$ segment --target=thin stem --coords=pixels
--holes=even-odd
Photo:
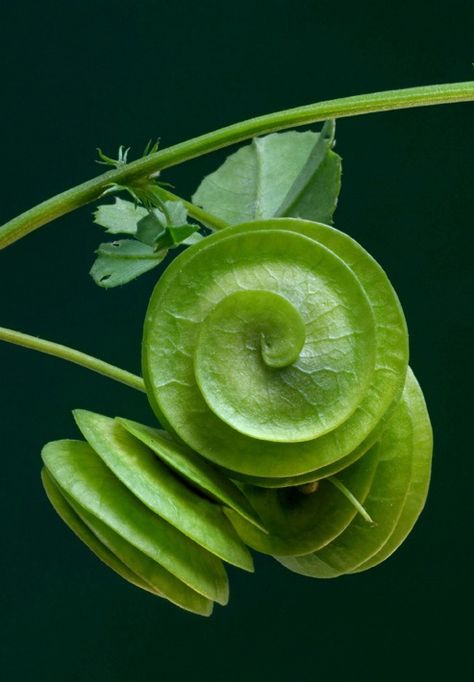
[[[89,369],[137,390],[145,392],[145,386],[142,378],[115,366],[69,347],[3,327],[0,327],[0,340],[31,349],[63,359]]]
[[[199,156],[242,141],[254,136],[331,119],[401,109],[474,100],[474,81],[460,83],[426,86],[368,94],[331,100],[278,112],[250,119],[195,138],[149,155],[61,193],[18,216],[0,228],[0,249],[5,247],[45,224],[79,207],[98,199],[108,186],[113,183],[122,184],[152,175],[165,168],[173,166]]]
[[[326,479],[333,484],[348,500],[356,509],[359,514],[364,518],[364,520],[372,526],[376,525],[361,503],[357,499],[345,485],[334,476],[331,476]]]
[[[179,201],[185,206],[190,216],[198,220],[212,230],[220,230],[228,227],[228,223],[227,223],[216,216],[211,214],[192,203],[187,201],[179,196],[160,186],[159,191],[164,200]]]

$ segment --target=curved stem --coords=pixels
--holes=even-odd
[[[45,224],[71,211],[97,199],[111,183],[122,184],[148,176],[156,172],[218,149],[245,140],[254,136],[331,119],[422,106],[460,102],[474,100],[474,81],[460,83],[426,86],[368,94],[331,100],[278,112],[250,119],[195,138],[149,155],[61,193],[18,216],[0,228],[0,249],[5,247]]]
[[[348,500],[369,525],[373,526],[377,525],[375,523],[363,506],[351,492],[339,479],[333,476],[327,478],[327,480],[333,484]]]
[[[211,214],[192,203],[187,201],[179,196],[160,186],[159,190],[164,200],[177,201],[181,202],[185,207],[190,216],[198,220],[209,228],[215,230],[220,230],[229,226],[226,222],[216,216]]]
[[[84,367],[137,390],[145,392],[145,386],[142,378],[115,366],[69,347],[3,327],[0,327],[0,340],[31,349],[47,354],[52,355]]]

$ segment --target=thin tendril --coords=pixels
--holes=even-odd
[[[142,378],[127,371],[96,358],[64,345],[49,341],[7,328],[0,327],[0,340],[51,355],[81,366],[140,391],[145,392],[145,386]]]
[[[359,501],[357,499],[345,485],[335,477],[331,476],[326,479],[334,485],[348,500],[356,509],[360,515],[364,518],[364,520],[372,526],[376,526],[376,524]]]

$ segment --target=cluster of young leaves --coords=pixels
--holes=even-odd
[[[94,215],[94,221],[106,229],[108,234],[127,234],[128,238],[100,244],[97,253],[97,257],[91,269],[90,274],[98,285],[105,288],[110,288],[125,284],[142,274],[154,268],[162,262],[169,250],[183,243],[189,244],[200,239],[198,224],[188,223],[187,212],[183,204],[177,201],[165,201],[160,208],[148,208],[117,197],[114,204],[99,206]]]
[[[94,222],[105,228],[108,234],[128,235],[128,238],[99,244],[97,256],[90,273],[96,283],[103,288],[111,288],[125,284],[160,264],[166,256],[169,250],[183,243],[190,244],[200,239],[199,225],[189,222],[187,211],[182,202],[163,199],[162,186],[155,177],[144,181],[126,185],[111,185],[106,194],[126,191],[132,198],[134,202],[115,197],[115,203],[100,205],[94,213]],[[99,150],[100,163],[119,167],[127,162],[128,150],[121,145],[117,159],[112,159]],[[157,145],[148,144],[144,152],[145,156],[156,151]]]
[[[192,197],[194,203],[230,225],[256,219],[275,217],[299,217],[331,224],[341,184],[341,158],[332,150],[335,140],[335,121],[328,121],[319,134],[312,131],[271,134],[254,140],[231,155],[219,169],[204,179]],[[111,185],[106,194],[126,191],[133,198],[132,202],[115,196],[115,203],[100,205],[94,215],[94,222],[106,229],[108,234],[126,234],[128,238],[100,244],[90,274],[100,287],[110,288],[125,284],[159,265],[167,255],[168,250],[182,244],[189,245],[202,238],[197,224],[189,222],[187,210],[181,201],[169,201],[164,198],[163,185],[154,177],[131,185]],[[127,162],[128,150],[120,146],[118,159],[112,159],[99,150],[100,163],[119,167]],[[144,155],[155,152],[157,144],[146,147]]]

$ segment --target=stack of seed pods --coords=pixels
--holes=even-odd
[[[87,442],[67,441],[50,442],[43,450],[45,488],[55,508],[82,540],[104,561],[127,580],[196,613],[209,616],[214,601],[225,604],[229,593],[223,561],[252,571],[250,548],[272,555],[292,571],[322,579],[362,571],[383,561],[398,547],[410,531],[424,505],[429,482],[432,447],[431,426],[421,390],[408,366],[408,337],[401,305],[384,271],[358,243],[336,229],[309,221],[282,218],[243,224],[216,233],[184,251],[171,263],[155,287],[145,320],[143,344],[143,372],[149,401],[165,432],[125,420],[77,410],[76,421]]]

